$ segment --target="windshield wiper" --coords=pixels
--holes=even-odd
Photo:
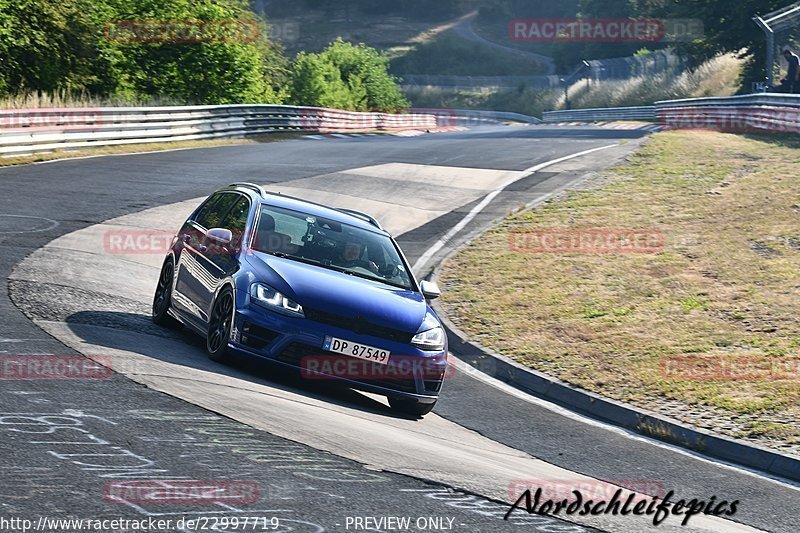
[[[281,252],[269,252],[265,251],[261,253],[265,253],[280,258],[294,260],[300,262],[317,266],[322,266],[320,262],[310,259],[292,255]]]
[[[393,287],[400,288],[406,290],[410,290],[410,288],[400,284],[391,282],[384,278],[372,276],[351,271],[343,269],[341,271],[337,266],[334,270],[340,271],[346,274],[368,280],[374,281],[388,285]]]

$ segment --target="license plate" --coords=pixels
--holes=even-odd
[[[390,352],[386,350],[328,336],[326,336],[323,346],[323,350],[382,364],[388,364]]]

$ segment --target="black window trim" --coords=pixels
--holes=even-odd
[[[248,219],[249,221],[251,211],[253,206],[253,203],[249,196],[238,191],[222,191],[214,194],[214,195],[219,194],[220,197],[212,204],[212,210],[226,194],[237,195],[246,199],[250,205],[250,209],[248,212]],[[205,234],[212,228],[207,228],[200,224],[196,219],[205,204],[202,205],[190,219],[191,223]],[[220,221],[224,221],[239,201],[235,200],[220,219]]]
[[[411,283],[410,291],[414,292],[421,293],[420,283],[417,279],[406,257],[399,245],[391,234],[386,230],[377,231],[372,228],[358,228],[362,230],[389,238],[399,256],[401,261],[405,268]],[[253,230],[250,235],[247,246],[250,251],[254,249],[253,244],[258,226],[263,212],[263,207],[287,210],[302,214],[304,213],[296,209],[281,207],[283,206],[276,206],[264,201],[255,201],[256,206],[255,215],[252,226]],[[342,223],[350,226],[357,227],[347,223],[343,222]],[[309,213],[305,213],[309,216],[316,216]],[[379,279],[374,281],[380,283]]]

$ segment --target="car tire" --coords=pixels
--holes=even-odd
[[[170,257],[163,264],[153,301],[152,312],[152,319],[154,323],[160,326],[176,329],[180,328],[182,324],[168,313],[171,306],[171,294],[175,270],[174,263]]]
[[[212,309],[209,320],[209,326],[207,336],[207,351],[210,359],[214,361],[224,363],[228,358],[228,345],[230,338],[233,323],[234,309],[234,298],[233,291],[230,286],[227,286],[220,291],[215,300]]]
[[[389,398],[389,403],[392,409],[404,414],[419,418],[425,416],[433,410],[435,403],[421,403],[416,400],[411,399]]]

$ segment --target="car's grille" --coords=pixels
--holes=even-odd
[[[300,368],[303,372],[303,359],[310,358],[319,358],[330,363],[334,359],[340,358],[346,361],[353,360],[347,356],[325,351],[303,343],[293,342],[286,346],[276,358],[279,361]],[[358,382],[382,387],[402,392],[417,393],[414,379],[392,378],[368,379],[368,377],[356,375],[357,376],[348,376],[344,375],[338,377],[350,379]],[[441,387],[441,382],[439,382],[438,389],[430,389],[431,392],[437,392]]]
[[[360,334],[369,335],[385,339],[403,343],[410,343],[414,335],[404,331],[382,326],[376,325],[360,317],[349,317],[308,308],[304,308],[305,315],[308,319],[338,327]]]
[[[315,348],[305,344],[294,342],[286,346],[276,358],[279,361],[295,366],[299,368],[301,366],[302,358],[317,355],[322,355],[322,352]]]
[[[241,336],[241,343],[245,345],[259,350],[264,348],[272,341],[279,336],[279,333],[270,330],[250,323],[245,323]]]

